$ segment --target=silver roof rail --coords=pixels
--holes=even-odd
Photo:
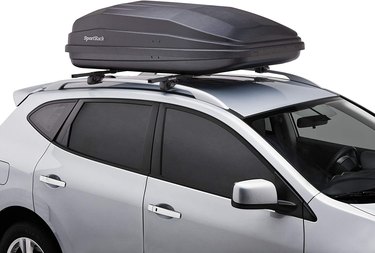
[[[224,109],[227,110],[230,108],[224,103],[216,97],[204,91],[192,87],[176,84],[178,85],[175,85],[174,89],[179,90],[186,91],[190,93],[198,100],[206,102]]]
[[[117,85],[124,85],[123,88],[132,88],[136,89],[137,87],[131,84],[144,84],[143,88],[147,88],[148,85],[151,91],[156,89],[154,88],[159,86],[161,91],[168,92],[168,91],[176,93],[188,94],[196,99],[216,106],[227,110],[230,108],[216,97],[204,91],[177,83],[184,78],[191,78],[191,76],[176,75],[170,76],[165,76],[149,75],[143,74],[141,75],[132,77],[128,77],[110,78],[112,77],[105,78],[105,82],[101,83],[94,84],[88,84],[86,79],[76,79],[64,80],[44,85],[37,91],[52,91],[68,89],[67,85],[78,84],[73,88],[86,88],[90,89],[97,88],[112,88],[115,86],[120,87]],[[124,86],[129,83],[128,87]]]

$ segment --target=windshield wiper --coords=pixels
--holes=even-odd
[[[348,201],[352,203],[367,203],[375,200],[375,189],[371,189],[373,190],[368,190],[357,192],[345,193],[343,194],[331,195],[331,197],[337,200],[340,200],[345,202]]]

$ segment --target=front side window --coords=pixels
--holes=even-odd
[[[124,167],[138,171],[142,169],[145,153],[146,141],[150,123],[152,109],[152,105],[146,105],[115,102],[86,102],[82,107],[70,127],[68,135],[69,137],[66,144],[67,148],[78,153],[89,157],[115,166]]]
[[[265,179],[274,183],[278,189],[279,198],[288,200],[298,203],[298,201],[287,186],[283,183],[275,172],[254,149],[236,134],[227,127],[213,119],[201,114],[187,112],[176,109],[167,109],[165,116],[165,125],[163,137],[162,153],[161,176],[169,181],[203,191],[228,198],[232,197],[233,184],[236,182],[253,179]]]
[[[277,150],[308,180],[319,190],[339,200],[356,203],[374,202],[375,178],[375,119],[373,115],[345,100],[340,98],[336,98],[290,107],[274,113],[267,113],[263,116],[257,116],[257,118],[249,118],[245,120]],[[266,127],[268,121],[272,125]]]

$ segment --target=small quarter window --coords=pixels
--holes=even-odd
[[[29,116],[29,122],[43,135],[49,140],[53,140],[56,135],[66,119],[72,110],[76,102],[76,101],[65,101],[61,102],[54,102],[43,105],[32,112]]]

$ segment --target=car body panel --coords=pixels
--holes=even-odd
[[[147,176],[142,175],[86,159],[64,150],[54,145],[51,145],[37,166],[34,176],[34,190],[35,212],[47,222],[50,226],[54,227],[64,252],[79,253],[94,253],[106,252],[121,253],[125,249],[129,252],[143,252],[142,200],[145,189]],[[43,175],[58,175],[66,184],[66,188],[54,188],[38,180]]]
[[[369,204],[353,204],[351,205],[359,209],[375,216],[375,203],[371,203]]]
[[[2,161],[0,161],[0,185],[5,185],[7,183],[9,175],[10,169],[10,164],[6,162]]]
[[[6,184],[0,186],[0,210],[13,206],[18,206],[33,210],[33,200],[32,193],[33,181],[32,177],[34,169],[40,159],[50,144],[50,142],[40,135],[29,123],[26,119],[28,114],[31,110],[39,105],[38,100],[27,100],[12,113],[0,127],[0,160],[9,164],[9,172],[7,178]]]
[[[188,253],[193,252],[215,252],[219,253],[236,252],[303,252],[303,219],[279,214],[271,210],[245,210],[232,207],[230,199],[225,198],[149,177],[144,201],[145,253],[184,252]],[[168,219],[147,210],[149,205],[166,204],[172,206],[176,211],[181,213],[181,219]]]
[[[305,253],[320,252],[339,252],[346,253],[356,252],[367,253],[374,252],[375,246],[375,241],[373,238],[375,231],[375,216],[362,211],[352,205],[337,201],[321,193],[320,193],[308,204],[314,211],[318,218],[316,222],[305,221]]]

